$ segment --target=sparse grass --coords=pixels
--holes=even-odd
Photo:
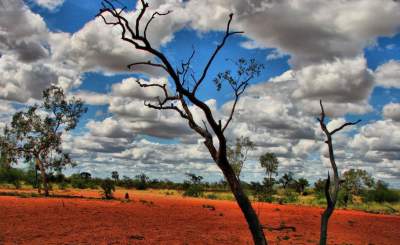
[[[394,203],[379,203],[375,202],[363,203],[361,199],[356,197],[353,203],[349,203],[348,207],[336,206],[337,209],[357,210],[371,213],[400,215],[400,202]],[[18,190],[11,186],[5,185],[1,185],[0,188],[5,190],[0,192],[0,196],[18,196],[23,198],[34,197],[43,197],[37,193],[35,189],[28,185],[24,185]],[[129,190],[119,187],[115,190],[120,193],[130,192],[134,198],[134,192],[139,192],[144,194],[168,196],[175,197],[173,196],[179,197],[183,196],[183,191],[168,189]],[[294,205],[311,206],[325,208],[326,205],[326,201],[324,197],[317,198],[314,194],[311,193],[306,196],[299,195],[297,201],[290,204]],[[50,197],[76,198],[95,199],[99,198],[76,196],[69,195],[69,192],[81,191],[78,189],[74,189],[69,186],[64,190],[59,189],[56,185],[53,188],[53,193]],[[213,200],[226,200],[233,201],[235,200],[233,194],[229,192],[220,192],[206,191],[202,198]],[[249,197],[252,202],[256,202],[255,196],[249,195]],[[278,200],[283,197],[279,195],[274,195],[274,200]]]

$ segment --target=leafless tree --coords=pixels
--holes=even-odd
[[[132,26],[125,16],[124,8],[116,8],[110,0],[104,0],[98,15],[108,25],[122,27],[121,39],[129,43],[135,48],[155,55],[153,60],[129,64],[128,68],[140,65],[150,66],[164,70],[170,77],[173,83],[173,93],[168,89],[166,84],[150,83],[143,83],[137,80],[138,84],[144,88],[159,88],[165,96],[156,98],[156,102],[144,102],[147,107],[159,110],[174,110],[185,120],[192,129],[204,139],[204,143],[214,161],[222,171],[246,219],[255,244],[261,245],[267,243],[262,227],[254,210],[227,158],[227,142],[224,132],[231,123],[239,98],[248,86],[251,79],[259,75],[263,66],[258,64],[253,60],[240,59],[236,62],[237,70],[234,75],[229,71],[222,72],[213,80],[217,89],[221,89],[222,83],[228,83],[232,89],[234,94],[233,104],[229,114],[224,122],[216,119],[208,105],[200,99],[197,92],[207,78],[209,70],[217,55],[231,36],[242,33],[230,29],[233,14],[229,15],[224,36],[211,55],[197,78],[191,67],[191,62],[195,55],[194,50],[187,60],[183,62],[175,69],[163,52],[153,47],[148,39],[147,32],[153,20],[158,17],[170,14],[171,10],[164,13],[156,12],[152,13],[146,22],[143,17],[149,6],[144,0],[140,1],[142,9],[137,9],[138,14]],[[191,107],[200,109],[205,117],[202,123],[195,122]],[[215,135],[216,143],[213,137]]]
[[[360,120],[353,122],[347,122],[343,124],[339,127],[331,131],[328,130],[325,121],[326,116],[322,102],[322,100],[320,100],[321,113],[320,118],[317,118],[320,124],[321,129],[325,133],[326,137],[326,141],[325,142],[328,146],[330,163],[333,171],[333,182],[332,186],[330,182],[331,181],[330,176],[328,171],[328,177],[325,186],[325,195],[327,202],[327,207],[321,216],[320,237],[320,245],[325,245],[327,241],[327,235],[328,225],[329,219],[334,211],[337,200],[340,185],[339,187],[340,182],[338,170],[335,159],[333,145],[332,140],[332,136],[337,132],[348,126],[356,125]]]

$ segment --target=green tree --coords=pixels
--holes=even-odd
[[[397,191],[389,189],[388,184],[383,181],[379,180],[378,180],[374,186],[373,189],[369,190],[364,193],[364,201],[368,202],[373,201],[381,203],[384,202],[399,202],[400,200],[400,195]]]
[[[261,155],[259,160],[260,162],[261,167],[263,167],[267,176],[267,177],[264,182],[265,182],[266,188],[268,193],[272,195],[272,189],[275,182],[274,178],[271,176],[275,175],[276,176],[278,172],[277,173],[279,162],[277,158],[274,153],[272,153],[268,152],[262,155]]]
[[[184,196],[200,197],[203,193],[203,189],[201,185],[202,183],[203,178],[202,176],[190,173],[188,173],[186,174],[189,179],[189,180],[184,182],[185,189]]]
[[[81,115],[88,110],[83,106],[83,102],[74,98],[67,100],[62,89],[56,86],[52,86],[43,92],[43,101],[41,105],[37,105],[29,106],[27,110],[21,111],[14,114],[10,125],[5,127],[4,134],[0,139],[0,146],[1,152],[7,152],[9,162],[16,163],[18,159],[23,158],[27,161],[34,160],[36,166],[40,172],[46,197],[49,195],[49,188],[47,178],[46,171],[51,170],[56,170],[73,164],[68,153],[63,152],[61,147],[62,141],[62,134],[75,128]],[[40,185],[38,185],[38,190],[40,194]]]
[[[287,172],[289,173],[285,173],[279,180],[279,183],[283,185],[281,186],[285,189],[287,188],[292,184],[293,184],[294,181],[293,174],[292,172]]]
[[[241,136],[242,137],[236,138],[236,142],[234,146],[232,147],[228,147],[227,150],[227,155],[229,162],[233,169],[237,178],[240,179],[241,171],[242,173],[243,166],[248,157],[248,153],[250,150],[254,150],[255,146],[253,142],[251,141],[250,141],[249,137],[245,137]]]
[[[119,173],[116,171],[112,171],[111,176],[113,180],[114,178],[114,180],[116,184],[119,179]]]
[[[139,190],[144,190],[148,188],[148,183],[150,179],[146,174],[143,173],[135,176],[136,181],[138,181],[138,183],[136,187]]]
[[[367,171],[359,169],[350,169],[342,174],[342,181],[341,185],[342,187],[344,192],[344,196],[343,201],[345,206],[347,206],[348,202],[352,202],[353,196],[356,195],[361,195],[363,190],[366,188],[371,188],[374,186],[374,182],[373,178],[369,175]]]
[[[103,191],[103,195],[105,199],[113,199],[113,193],[115,190],[115,184],[113,180],[107,178],[101,182],[100,187],[101,187]]]
[[[295,184],[296,190],[298,193],[303,194],[305,190],[305,188],[309,186],[309,183],[307,179],[303,178],[299,178],[298,180],[295,180]]]

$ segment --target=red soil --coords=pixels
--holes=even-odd
[[[34,198],[0,197],[0,244],[89,244],[223,244],[252,244],[251,237],[244,219],[235,202],[185,198],[144,193],[133,191],[129,193],[133,201],[129,202],[62,198]],[[373,244],[377,245],[392,244],[400,244],[400,216],[377,215],[354,211],[337,210],[331,218],[329,230],[329,244]],[[294,226],[297,230],[270,231],[266,229],[266,235],[271,244],[318,244],[320,214],[322,210],[318,208],[256,203],[254,207],[260,214],[262,222],[267,227],[279,227],[282,222],[287,226]],[[68,193],[94,197],[99,195],[97,191],[85,191],[78,193]],[[206,208],[202,205],[213,205],[215,209]],[[117,197],[122,197],[124,193],[117,193]]]

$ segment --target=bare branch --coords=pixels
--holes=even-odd
[[[183,111],[176,106],[172,104],[168,105],[169,106],[161,105],[156,105],[149,103],[148,104],[145,100],[144,105],[146,106],[153,109],[162,110],[174,110],[178,112],[182,118],[183,118],[187,119],[188,117]]]
[[[138,62],[132,63],[127,66],[128,69],[130,69],[134,66],[139,65],[146,65],[150,66],[157,67],[164,69],[166,72],[167,70],[167,68],[162,64],[156,63],[150,62],[152,61],[148,61],[146,62]]]
[[[164,16],[169,14],[173,11],[168,10],[168,11],[164,13],[160,13],[156,11],[156,12],[153,13],[151,18],[150,18],[146,24],[144,31],[144,38],[147,39],[147,30],[150,24],[155,18],[157,16]]]
[[[233,17],[233,13],[232,12],[229,16],[229,21],[228,21],[224,37],[223,38],[221,43],[217,45],[217,46],[207,63],[203,71],[201,76],[197,82],[196,83],[193,89],[192,93],[194,96],[198,88],[205,78],[212,63],[218,53],[225,44],[226,40],[231,36],[235,34],[240,34],[244,32],[231,32],[230,29],[230,25]]]
[[[345,123],[341,126],[337,128],[331,132],[329,133],[332,135],[337,132],[343,129],[344,127],[358,124],[358,123],[362,121],[360,119],[354,122],[347,122]]]
[[[151,83],[149,84],[141,83],[139,79],[136,80],[136,81],[140,87],[146,88],[149,87],[156,87],[161,88],[164,94],[165,98],[161,101],[159,97],[157,97],[159,104],[159,106],[164,106],[166,102],[171,101],[179,100],[179,96],[176,95],[174,96],[169,95],[166,85],[167,84],[163,84]]]
[[[136,20],[136,36],[140,36],[140,21],[145,12],[149,5],[143,0],[141,0],[142,5],[143,7],[140,12]]]
[[[325,113],[324,108],[322,102],[322,100],[320,100],[321,114],[320,118],[317,118],[317,119],[320,123],[321,127],[327,136],[330,137],[337,132],[348,126],[356,125],[357,124],[362,121],[360,119],[356,121],[352,122],[347,122],[342,125],[339,127],[330,132],[328,130],[326,125],[324,121],[326,116]]]

